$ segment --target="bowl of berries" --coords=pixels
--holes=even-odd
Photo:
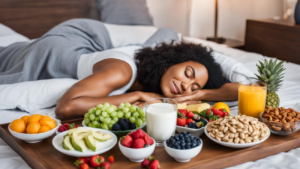
[[[121,138],[120,137],[119,146],[120,150],[124,156],[128,158],[130,161],[137,162],[141,162],[146,158],[152,154],[155,148],[155,140],[142,130],[140,129],[137,130],[132,132]]]
[[[192,134],[188,132],[183,132],[178,135],[173,136],[168,139],[164,144],[165,144],[165,149],[167,153],[177,161],[180,162],[187,162],[199,154],[202,148],[203,143],[201,139],[198,137],[196,137],[192,136]]]
[[[56,134],[62,133],[63,132],[74,128],[78,128],[80,126],[76,125],[74,124],[76,123],[68,124],[70,123],[67,123],[60,125],[56,131]]]
[[[190,132],[192,136],[199,137],[203,134],[204,130],[204,127],[207,125],[208,121],[201,117],[197,114],[190,111],[188,111],[185,109],[180,109],[178,110],[178,114],[176,130],[179,133],[186,132]]]

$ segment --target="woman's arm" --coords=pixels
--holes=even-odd
[[[196,92],[192,95],[186,96],[180,96],[175,98],[178,102],[193,101],[204,101],[202,100],[209,101],[233,101],[238,100],[238,83],[226,83],[218,89],[206,89],[200,90]]]

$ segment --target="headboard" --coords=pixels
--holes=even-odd
[[[31,39],[39,37],[45,33],[53,27],[58,24],[69,19],[76,18],[86,18],[99,19],[99,18],[95,3],[95,0],[0,0],[0,23],[5,25],[11,28],[17,32]]]

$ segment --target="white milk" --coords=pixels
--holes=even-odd
[[[164,141],[166,140],[174,134],[176,128],[177,112],[175,107],[174,109],[174,105],[166,103],[156,103],[149,105],[146,109],[147,132],[149,136],[153,138],[157,141]]]

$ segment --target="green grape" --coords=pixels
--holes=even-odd
[[[130,108],[131,104],[127,102],[127,103],[124,104],[125,107]]]
[[[137,109],[137,107],[133,105],[131,106],[130,107],[130,112],[135,112]]]
[[[91,122],[92,121],[95,119],[95,115],[94,114],[90,114],[89,119],[90,117]]]
[[[101,127],[102,129],[107,130],[108,130],[108,125],[104,123],[101,125]]]
[[[99,119],[102,123],[103,122],[105,118],[106,117],[100,116]]]
[[[143,122],[146,122],[146,118],[141,118]]]
[[[103,106],[108,107],[110,106],[110,104],[106,102],[105,102]]]
[[[129,108],[128,107],[124,107],[123,106],[122,111],[125,113],[129,112]]]
[[[138,118],[137,120],[136,118],[136,123],[135,123],[137,127],[138,127],[142,126],[143,122],[142,120]]]
[[[104,106],[100,108],[101,111],[105,111],[106,109],[106,107]]]
[[[122,109],[124,107],[124,103],[122,103],[119,105],[119,109]]]
[[[86,113],[84,116],[85,118],[88,117],[89,117],[90,113]]]
[[[135,117],[130,117],[129,120],[131,123],[135,123],[136,121]]]
[[[112,113],[114,111],[114,107],[110,106],[108,107],[107,107],[105,111],[108,113]]]
[[[89,122],[88,127],[93,127],[93,125],[94,124],[90,123]]]
[[[86,125],[90,123],[90,121],[89,117],[85,117],[87,118],[84,118],[84,122]]]
[[[99,122],[96,126],[96,128],[101,128],[101,124]]]
[[[144,111],[138,111],[139,113],[139,117],[145,117],[145,115]]]
[[[99,109],[104,106],[101,104],[100,104],[95,107],[98,109]]]
[[[112,124],[112,125],[116,123],[114,120],[111,120],[110,124]]]
[[[108,117],[108,113],[104,111],[103,111],[101,115],[104,117]]]
[[[118,117],[113,117],[113,119],[117,124],[118,120]]]
[[[129,119],[127,118],[131,117],[131,114],[132,113],[128,112],[125,114],[125,118]]]
[[[88,113],[93,113],[94,109],[92,108],[91,107],[88,111]]]
[[[98,121],[94,121],[92,122],[95,127],[96,125],[100,123]]]
[[[96,115],[100,115],[101,114],[101,110],[97,110],[95,113]]]
[[[99,117],[97,115],[94,120],[95,121],[99,121]]]
[[[113,124],[108,124],[108,129],[111,130],[113,126]]]
[[[139,107],[138,111],[140,114],[145,112],[144,111],[144,110],[140,108]]]
[[[124,114],[122,111],[118,111],[117,114],[118,119],[119,118],[123,118]]]
[[[112,117],[116,117],[117,116],[117,112],[113,111],[110,115]]]
[[[118,106],[113,105],[112,106],[114,109],[115,112],[118,108],[116,107]]]
[[[139,113],[138,112],[134,112],[132,116],[136,118],[140,117],[139,116]]]
[[[111,122],[111,118],[108,117],[104,119],[104,123],[109,124]]]

